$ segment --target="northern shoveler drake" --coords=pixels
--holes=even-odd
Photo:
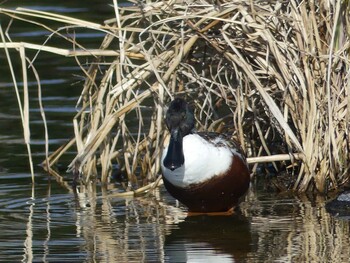
[[[203,213],[228,211],[238,204],[241,197],[245,194],[249,187],[250,179],[250,175],[245,156],[237,142],[229,139],[224,135],[216,133],[209,133],[195,132],[194,127],[195,123],[194,114],[184,99],[180,98],[175,98],[170,104],[166,114],[166,125],[170,132],[170,140],[169,145],[164,148],[161,161],[161,166],[164,184],[168,192],[175,198],[188,207],[190,212],[199,212]]]

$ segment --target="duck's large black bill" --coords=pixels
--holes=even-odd
[[[183,139],[181,133],[178,129],[173,129],[171,132],[171,136],[167,154],[163,162],[163,165],[167,168],[173,171],[174,170],[180,167],[184,164],[183,143]]]

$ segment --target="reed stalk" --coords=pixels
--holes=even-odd
[[[349,56],[349,1],[220,1],[216,5],[205,1],[154,1],[140,4],[132,1],[130,6],[118,6],[117,1],[113,1],[115,18],[107,20],[103,25],[45,12],[24,9],[12,10],[0,9],[2,14],[43,27],[63,39],[72,43],[72,50],[28,43],[12,43],[3,39],[2,47],[12,48],[35,49],[75,58],[79,64],[78,56],[94,56],[95,60],[88,70],[82,69],[86,78],[78,104],[80,110],[74,118],[75,136],[66,147],[61,148],[48,159],[54,163],[74,144],[77,149],[77,154],[68,168],[80,174],[83,182],[98,179],[105,183],[110,180],[114,163],[118,165],[127,174],[130,187],[138,189],[151,184],[158,178],[160,153],[168,135],[162,121],[167,104],[174,96],[183,96],[193,103],[199,130],[218,131],[229,134],[238,139],[247,153],[249,163],[272,162],[275,170],[285,170],[293,166],[295,191],[315,190],[321,192],[338,188],[348,182],[350,162],[349,121],[350,93]],[[86,49],[74,39],[69,39],[59,32],[67,28],[76,30],[87,28],[105,33],[105,38],[99,48]],[[65,23],[58,29],[48,27],[42,20]],[[108,67],[104,72],[98,71],[98,64],[108,62]]]
[[[0,23],[0,33],[1,39],[4,44],[4,48],[12,79],[16,95],[22,123],[24,140],[27,148],[28,156],[32,182],[33,184],[35,183],[34,172],[34,168],[32,158],[30,142],[29,111],[29,100],[28,89],[27,68],[25,52],[25,49],[22,47],[19,48],[22,70],[23,90],[23,98],[21,98],[19,87],[18,88],[16,74],[14,70],[10,54],[7,47],[5,43],[6,43],[5,36],[2,28]]]

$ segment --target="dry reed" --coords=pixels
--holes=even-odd
[[[25,54],[25,50],[23,47],[19,47],[19,51],[21,62],[22,70],[23,92],[23,98],[21,98],[20,92],[17,84],[17,80],[18,76],[15,72],[10,54],[8,50],[7,44],[5,39],[5,35],[2,28],[0,23],[0,32],[1,40],[3,43],[3,47],[5,51],[7,61],[11,75],[14,89],[15,89],[17,100],[19,110],[23,128],[23,133],[24,139],[27,149],[31,174],[32,183],[34,184],[35,180],[34,175],[34,168],[32,158],[30,142],[30,129],[29,125],[30,121],[29,116],[29,97],[28,90],[27,67],[27,63]],[[38,89],[40,94],[40,87],[39,89]]]
[[[111,177],[113,163],[118,163],[128,176],[128,182],[136,188],[155,182],[159,168],[159,156],[167,136],[162,121],[167,102],[175,96],[183,96],[193,102],[199,130],[212,130],[233,134],[247,151],[250,162],[290,160],[298,165],[298,169],[292,166],[295,173],[294,190],[303,191],[310,189],[322,192],[339,187],[348,181],[350,163],[349,122],[350,93],[349,56],[349,1],[219,1],[216,5],[204,1],[171,1],[135,2],[131,5],[120,7],[113,0],[115,17],[101,25],[45,12],[21,9],[17,10],[0,9],[0,13],[38,25],[73,43],[73,51],[53,47],[5,42],[0,47],[14,48],[19,47],[52,52],[67,56],[94,56],[96,60],[85,73],[86,79],[78,104],[81,109],[74,118],[75,138],[50,157],[46,167],[51,167],[67,149],[75,145],[78,154],[69,166],[85,182],[97,178],[106,183]],[[67,28],[88,28],[106,33],[99,49],[86,49],[59,32]],[[37,21],[38,17],[67,24],[59,29],[52,29]],[[103,72],[99,70],[99,63],[109,64],[108,68]],[[279,164],[274,163],[275,169],[287,169]]]

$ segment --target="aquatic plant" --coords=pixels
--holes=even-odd
[[[54,34],[72,43],[72,50],[59,49],[43,45],[38,47],[27,43],[20,46],[70,56],[94,56],[95,60],[88,69],[82,68],[86,78],[78,104],[80,110],[73,120],[75,135],[68,144],[61,147],[46,160],[46,168],[53,173],[52,165],[70,148],[76,146],[77,155],[68,167],[85,182],[98,178],[103,182],[109,181],[115,163],[127,174],[129,184],[139,188],[155,181],[159,170],[159,155],[168,136],[164,128],[163,119],[167,103],[175,96],[184,96],[193,102],[199,130],[210,130],[233,134],[241,143],[247,154],[251,163],[272,162],[274,169],[295,171],[292,189],[300,191],[315,190],[322,192],[339,187],[349,180],[350,155],[349,130],[350,117],[349,34],[349,1],[218,1],[214,4],[204,1],[159,1],[145,2],[131,1],[129,5],[118,6],[114,0],[115,18],[105,21],[104,25],[97,24],[49,13],[22,9],[14,10],[0,9],[0,13],[43,26]],[[91,50],[79,45],[76,40],[63,35],[60,31],[67,29],[88,28],[106,33],[100,48]],[[52,29],[45,26],[41,19],[58,21],[66,24],[58,29]],[[16,43],[3,39],[2,48],[16,47]]]

